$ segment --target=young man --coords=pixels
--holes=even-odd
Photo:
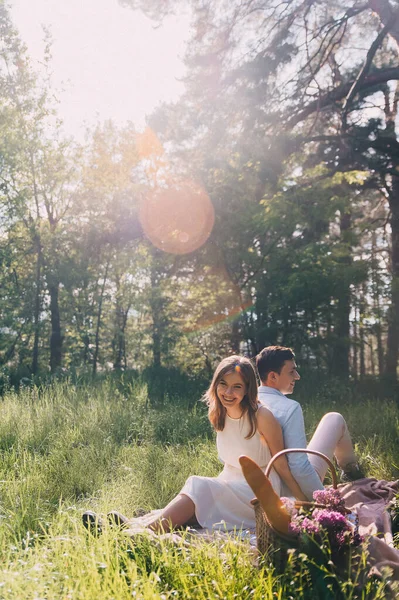
[[[270,346],[263,349],[256,358],[256,363],[260,379],[262,384],[259,388],[259,401],[271,411],[279,422],[282,429],[285,448],[306,448],[320,451],[331,459],[335,456],[338,464],[343,471],[344,477],[351,480],[362,477],[345,420],[339,413],[328,413],[321,420],[313,436],[309,445],[307,445],[302,409],[298,402],[285,396],[293,393],[296,382],[300,379],[293,351],[289,348],[278,346]],[[294,453],[286,455],[293,476],[308,499],[312,500],[314,490],[323,489],[323,481],[328,468],[326,461],[316,456],[303,453]],[[289,495],[289,491],[283,488],[282,495]]]

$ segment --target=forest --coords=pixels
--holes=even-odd
[[[192,520],[156,518],[175,527],[171,533],[154,532],[139,519],[185,495],[183,485],[195,473],[200,480],[219,477],[222,460],[206,402],[201,402],[218,361],[236,352],[252,359],[266,346],[276,344],[293,347],[301,381],[294,363],[289,374],[291,388],[275,387],[275,393],[291,394],[294,384],[303,437],[309,439],[325,413],[345,424],[332,427],[339,443],[350,431],[351,461],[337,461],[337,475],[344,490],[345,477],[355,467],[351,491],[361,482],[376,484],[395,495],[399,473],[399,0],[92,0],[102,19],[96,20],[91,3],[29,1],[23,5],[33,22],[41,8],[60,7],[75,61],[79,45],[67,26],[75,19],[90,45],[95,24],[135,14],[136,33],[144,19],[159,31],[173,18],[183,17],[189,25],[180,98],[164,100],[148,112],[144,127],[134,118],[134,100],[146,100],[145,89],[135,89],[136,97],[117,98],[132,110],[132,121],[98,119],[88,123],[83,136],[69,133],[63,116],[62,92],[55,83],[57,37],[44,27],[42,56],[39,62],[18,30],[15,8],[22,0],[0,0],[0,600],[143,600],[241,598],[242,600],[384,600],[398,597],[399,504],[392,496],[382,518],[393,524],[376,540],[368,499],[358,505],[358,514],[365,515],[373,528],[363,545],[341,547],[336,561],[327,537],[298,536],[259,553],[254,546],[261,533],[241,527],[197,537]],[[221,393],[226,413],[238,428],[234,451],[239,454],[243,413],[251,390],[235,364],[234,397]],[[271,446],[271,426],[260,426],[266,410],[257,405],[256,376],[248,359],[241,359],[252,372],[253,409],[262,445]],[[111,92],[116,93],[116,77],[132,78],[137,62],[132,54],[130,72],[117,69],[123,62],[119,50],[109,57],[114,69],[114,80],[102,70]],[[370,572],[372,543],[380,543],[393,559],[379,573],[375,564]],[[117,511],[141,523],[142,531],[118,528],[108,518]],[[283,433],[275,426],[275,438],[282,448]],[[325,531],[353,538],[335,526]],[[324,482],[335,485],[334,466]],[[98,27],[112,45],[112,31]],[[275,559],[287,559],[284,569],[278,570]],[[356,509],[350,531],[357,534]],[[155,48],[161,65],[162,44]]]
[[[397,137],[399,90],[399,6],[396,0],[289,0],[120,0],[123,5],[146,13],[158,26],[168,14],[190,11],[190,38],[184,59],[186,64],[185,93],[175,104],[161,104],[149,118],[144,130],[107,121],[87,131],[84,143],[65,135],[57,109],[57,91],[51,87],[51,38],[47,39],[43,72],[37,73],[2,1],[0,8],[0,389],[12,383],[60,374],[174,370],[196,374],[210,374],[216,361],[232,352],[253,356],[267,344],[292,346],[300,364],[343,379],[361,380],[372,375],[396,383],[399,347],[399,145]]]

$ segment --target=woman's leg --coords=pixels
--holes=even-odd
[[[321,420],[308,446],[309,450],[316,450],[325,454],[332,460],[334,455],[339,466],[343,469],[349,465],[357,462],[357,458],[354,451],[353,445],[345,419],[338,413],[332,412],[325,415]],[[314,467],[322,481],[326,474],[328,467],[327,463],[321,458],[313,455],[309,455],[309,460]]]
[[[161,514],[145,525],[148,528],[155,532],[166,533],[172,528],[184,525],[200,526],[195,516],[195,504],[189,497],[183,494],[179,494],[162,510]],[[90,511],[83,513],[83,522],[86,528],[96,530],[97,533],[101,533],[102,523],[98,516]],[[113,511],[108,514],[108,520],[112,523],[122,527],[129,527],[130,520],[117,511]]]
[[[150,529],[156,532],[169,532],[171,528],[186,525],[199,525],[195,516],[195,504],[189,497],[183,494],[179,494],[162,510],[161,515],[157,517],[152,521],[146,525]]]

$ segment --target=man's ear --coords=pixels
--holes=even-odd
[[[266,381],[266,386],[268,381],[273,383],[277,381],[277,376],[276,372],[270,371],[268,374]]]

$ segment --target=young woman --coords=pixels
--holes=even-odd
[[[246,455],[264,469],[272,456],[284,448],[280,425],[269,410],[257,402],[257,383],[254,369],[249,359],[235,355],[221,361],[216,369],[210,386],[205,395],[209,419],[217,434],[216,438],[219,457],[224,464],[222,472],[216,477],[190,476],[179,494],[147,526],[154,531],[168,532],[173,527],[190,525],[227,530],[238,528],[255,528],[255,523],[253,507],[250,503],[253,493],[242,473],[239,461],[240,455]],[[286,483],[295,498],[306,499],[297,483],[291,474],[286,457],[282,456],[275,463],[276,472],[272,471],[270,479],[277,494],[280,494],[280,478]],[[128,524],[128,519],[118,513],[110,513],[109,518],[121,525]],[[86,526],[93,525],[96,517],[93,513],[84,513],[83,519]]]

